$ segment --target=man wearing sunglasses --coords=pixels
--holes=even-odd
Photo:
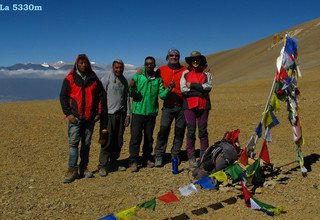
[[[130,82],[129,93],[132,98],[132,112],[131,135],[129,150],[130,154],[129,158],[130,168],[131,172],[138,172],[138,160],[141,142],[144,137],[142,163],[143,166],[150,168],[154,167],[151,154],[152,155],[153,133],[158,112],[158,97],[165,99],[174,85],[170,85],[166,88],[164,88],[163,82],[159,75],[158,71],[155,71],[156,63],[153,57],[148,56],[145,59],[144,67],[141,69],[141,73],[134,74],[133,78]]]

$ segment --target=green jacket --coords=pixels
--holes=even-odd
[[[147,78],[145,68],[142,68],[142,74],[135,73],[133,77],[133,81],[135,82],[135,86],[129,88],[129,94],[132,99],[132,112],[133,114],[153,116],[157,116],[159,107],[158,100],[158,95],[161,99],[165,99],[172,88],[168,87],[165,90],[161,77],[157,73],[155,77]]]

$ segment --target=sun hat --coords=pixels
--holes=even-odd
[[[205,66],[207,63],[206,57],[202,55],[199,51],[192,51],[189,57],[185,57],[185,59],[186,63],[190,65],[190,66],[192,65],[192,61],[196,58],[199,58],[200,60],[200,64],[201,66]]]

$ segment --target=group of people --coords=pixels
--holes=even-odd
[[[199,51],[193,51],[185,60],[188,65],[187,67],[180,64],[180,52],[176,49],[169,49],[166,58],[167,64],[156,69],[156,60],[150,56],[145,58],[143,67],[137,71],[129,82],[124,76],[124,62],[118,58],[112,62],[112,72],[105,74],[100,80],[93,71],[88,57],[84,54],[78,55],[73,68],[63,81],[60,96],[60,101],[63,112],[67,118],[69,143],[69,155],[68,170],[64,178],[64,183],[70,183],[79,178],[89,178],[94,176],[88,169],[90,145],[95,122],[100,121],[100,141],[101,147],[100,152],[98,170],[100,176],[106,176],[110,170],[125,171],[126,167],[120,165],[118,160],[123,144],[123,135],[126,127],[131,124],[131,136],[129,146],[129,168],[131,172],[139,172],[139,157],[140,147],[143,137],[142,156],[142,166],[150,168],[163,166],[166,149],[171,126],[174,120],[174,137],[171,150],[171,157],[177,157],[180,164],[180,151],[183,144],[186,129],[187,127],[186,142],[186,149],[190,168],[196,168],[198,164],[195,153],[196,127],[198,127],[198,135],[200,143],[200,157],[209,146],[207,127],[208,117],[211,106],[209,94],[212,88],[212,77],[207,66],[206,58]],[[163,104],[159,131],[157,137],[154,155],[153,158],[153,134],[159,109],[158,98],[163,99]],[[80,162],[78,166],[79,144],[80,142]]]

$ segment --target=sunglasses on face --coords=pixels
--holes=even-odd
[[[169,54],[169,57],[179,57],[179,55],[177,54]]]

